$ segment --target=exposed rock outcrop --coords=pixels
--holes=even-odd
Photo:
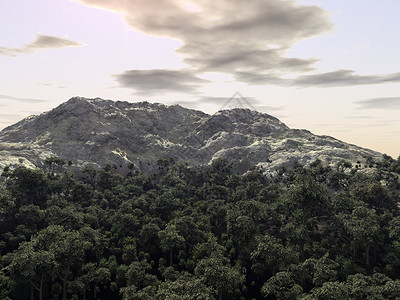
[[[121,166],[131,164],[144,171],[150,171],[156,167],[153,162],[160,158],[172,158],[176,161],[186,161],[192,164],[209,164],[213,159],[225,156],[245,166],[260,165],[268,172],[272,173],[276,170],[295,161],[306,164],[318,159],[327,164],[334,164],[344,159],[351,162],[364,161],[366,156],[381,157],[380,153],[348,144],[328,136],[317,136],[306,130],[291,129],[271,115],[245,109],[224,110],[211,115],[198,111],[184,108],[178,105],[168,106],[161,104],[152,104],[147,102],[135,103],[75,97],[48,112],[27,118],[7,128],[0,132],[0,166],[23,164],[32,167],[42,167],[45,157],[56,156],[72,162],[74,166],[81,167],[86,165],[99,166],[111,163]]]

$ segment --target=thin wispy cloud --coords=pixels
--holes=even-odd
[[[359,105],[358,109],[371,109],[396,110],[400,110],[400,97],[385,97],[381,98],[375,98],[358,101],[354,102]]]
[[[34,53],[35,52],[44,49],[58,49],[70,47],[78,47],[83,46],[83,44],[67,39],[54,36],[45,35],[41,34],[38,34],[33,42],[25,45],[20,48],[15,48],[0,46],[0,55],[14,57],[24,54]]]
[[[361,75],[351,70],[337,70],[332,72],[309,74],[311,75],[301,75],[291,79],[283,78],[278,75],[272,74],[260,74],[241,72],[237,74],[237,79],[254,85],[267,84],[283,86],[304,87],[317,87],[322,88],[341,87],[365,85],[369,85],[400,82],[400,73],[383,74],[373,75]]]
[[[12,100],[23,103],[43,103],[48,102],[48,100],[33,98],[25,98],[15,97],[7,95],[0,95],[0,100]]]
[[[388,83],[400,82],[400,73],[385,74],[377,75],[360,75],[351,70],[339,70],[331,72],[311,75],[307,75],[301,76],[297,78],[290,83],[292,85],[304,87],[332,87],[345,86],[366,85]]]
[[[67,87],[63,86],[58,86],[52,83],[42,82],[38,82],[37,85],[47,87],[55,87],[60,89],[64,89]]]

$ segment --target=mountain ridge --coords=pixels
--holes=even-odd
[[[56,156],[72,162],[75,167],[91,166],[98,167],[111,163],[121,166],[131,165],[143,171],[152,172],[157,166],[153,163],[159,158],[171,158],[175,161],[184,161],[196,165],[206,165],[216,158],[225,156],[235,161],[244,169],[248,166],[258,165],[271,174],[280,168],[296,161],[306,165],[317,159],[328,165],[336,164],[343,159],[355,164],[361,163],[368,155],[378,159],[383,154],[343,142],[332,137],[315,135],[305,129],[291,129],[278,119],[268,114],[241,108],[220,111],[212,115],[196,110],[188,109],[178,105],[167,106],[159,103],[140,102],[134,103],[93,98],[74,97],[51,110],[36,116],[31,116],[3,129],[0,133],[0,168],[10,165],[15,166],[21,164],[31,167],[43,167],[45,158]]]

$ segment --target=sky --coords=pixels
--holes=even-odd
[[[136,102],[141,101],[157,102],[169,105],[177,104],[212,114],[221,109],[233,95],[241,95],[247,100],[237,103],[277,117],[291,128],[307,129],[316,134],[332,136],[346,142],[385,153],[396,159],[400,154],[400,39],[400,0],[337,0],[333,1],[311,0],[53,0],[0,0],[0,129],[15,123],[25,117],[47,111],[75,96]]]

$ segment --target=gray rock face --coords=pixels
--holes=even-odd
[[[380,153],[348,144],[327,136],[317,136],[306,130],[290,129],[276,118],[269,115],[246,109],[235,109],[221,111],[213,115],[208,115],[202,112],[184,108],[178,105],[170,106],[145,102],[135,103],[75,97],[48,112],[27,118],[7,128],[0,132],[0,169],[9,164],[15,166],[21,164],[31,167],[42,167],[44,159],[51,156],[57,156],[67,161],[71,160],[76,168],[88,165],[100,167],[108,163],[124,166],[133,163],[137,169],[150,172],[156,167],[153,162],[160,158],[172,158],[176,161],[185,161],[195,165],[208,164],[215,158],[224,157],[234,160],[244,166],[260,165],[269,173],[289,164],[296,160],[304,165],[318,159],[327,164],[335,164],[343,159],[353,162],[364,161],[366,156],[381,157]]]

